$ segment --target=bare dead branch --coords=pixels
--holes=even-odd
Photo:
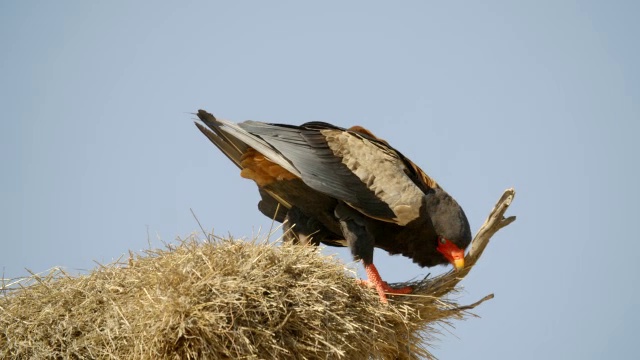
[[[459,282],[469,273],[480,257],[494,234],[501,229],[516,220],[515,215],[505,218],[504,215],[515,196],[515,190],[511,188],[505,190],[472,241],[469,251],[465,257],[465,266],[462,270],[449,272],[429,280],[425,279],[428,283],[427,286],[419,286],[420,290],[417,293],[427,292],[432,296],[442,296],[454,290]]]

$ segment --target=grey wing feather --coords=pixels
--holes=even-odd
[[[237,166],[241,169],[241,157],[249,147],[258,148],[260,140],[248,134],[234,124],[225,120],[217,119],[211,114],[203,110],[199,110],[197,116],[207,127],[197,122],[195,124],[201,132],[233,162]],[[262,199],[258,205],[260,211],[267,216],[275,219],[280,222],[284,221],[284,217],[286,212],[286,208],[291,206],[283,201],[278,201],[274,195],[263,189],[259,189]],[[263,154],[277,158],[273,149],[269,150],[265,149]],[[233,133],[239,133],[241,136],[234,136]],[[249,144],[241,139],[246,138]],[[278,208],[279,202],[283,208]]]
[[[250,133],[258,136],[284,156],[297,169],[297,173],[307,185],[318,191],[346,202],[359,209],[366,209],[367,215],[384,220],[391,221],[395,216],[389,205],[382,200],[346,166],[342,163],[342,159],[334,154],[327,144],[326,139],[318,130],[289,126],[269,124],[250,121],[237,124]]]
[[[245,151],[250,147],[261,153],[275,163],[281,166],[295,175],[300,176],[299,172],[279,153],[270,145],[259,137],[249,133],[238,124],[225,120],[216,118],[204,110],[199,110],[198,115],[199,119],[209,127],[213,132],[196,123],[199,129],[224,153],[235,163],[240,167],[240,158]]]
[[[378,143],[372,143],[362,137],[327,124],[313,123],[303,127],[247,121],[238,124],[217,118],[203,111],[199,111],[198,116],[213,132],[197,124],[202,132],[239,167],[242,154],[250,147],[261,153],[270,160],[300,178],[310,187],[331,197],[344,201],[361,212],[371,217],[404,225],[416,218],[423,193],[406,175],[404,171],[405,167],[395,150],[386,147]]]
[[[197,122],[195,124],[202,133],[217,147],[234,163],[239,167],[242,154],[247,150],[248,146],[244,143],[236,138],[230,136],[221,129],[222,123],[211,114],[203,110],[199,110],[197,114],[198,117],[207,127]]]

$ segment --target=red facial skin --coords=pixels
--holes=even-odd
[[[456,270],[461,270],[464,266],[464,250],[459,248],[453,242],[441,236],[438,239],[438,243],[437,250],[444,255],[445,258],[453,265]]]

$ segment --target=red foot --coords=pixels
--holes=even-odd
[[[368,264],[370,265],[365,265],[365,270],[367,274],[369,280],[360,280],[360,283],[369,287],[376,289],[380,297],[380,301],[383,303],[388,303],[387,299],[386,294],[397,294],[399,295],[411,293],[413,290],[413,288],[409,286],[397,289],[390,287],[386,282],[382,280],[376,268],[373,264]]]

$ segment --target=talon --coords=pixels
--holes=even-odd
[[[413,287],[409,286],[407,286],[399,288],[393,288],[390,286],[385,282],[383,284],[383,288],[386,293],[395,294],[408,294],[413,292]]]
[[[381,285],[382,288],[386,294],[408,294],[413,292],[413,286],[407,286],[399,288],[394,288],[389,285],[386,281],[383,281]],[[372,281],[359,279],[355,281],[360,285],[372,289],[377,289],[376,285]]]
[[[380,302],[387,304],[388,302],[386,294],[395,295],[402,295],[410,293],[413,291],[413,287],[409,286],[397,289],[393,288],[386,282],[382,280],[376,268],[373,264],[366,264],[365,269],[369,280],[359,280],[360,284],[376,289],[378,293],[380,298]]]

